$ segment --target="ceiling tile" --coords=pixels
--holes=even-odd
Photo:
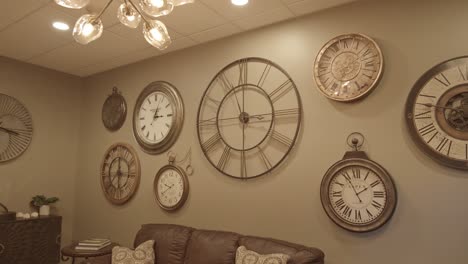
[[[275,9],[286,6],[279,0],[258,0],[250,1],[247,5],[243,6],[237,6],[233,5],[230,1],[226,0],[222,1],[218,0],[200,0],[205,4],[212,8],[220,14],[230,20],[234,20],[239,19],[243,17],[251,16],[259,14],[269,10]]]
[[[286,7],[281,7],[283,8],[279,8],[272,10],[270,10],[258,15],[238,20],[233,22],[236,25],[245,30],[248,30],[281,21],[294,17],[293,13]]]
[[[211,9],[201,3],[197,1],[196,3],[176,7],[172,13],[167,16],[161,17],[160,20],[164,22],[168,26],[173,29],[185,36],[200,32],[201,31],[216,27],[227,23],[227,20],[222,17]]]
[[[135,29],[134,29],[127,27],[120,23],[117,24],[106,29],[122,37],[131,38],[135,38],[142,39],[146,42],[143,35],[141,26]],[[168,27],[168,32],[172,40],[174,40],[183,37],[182,35],[178,33],[174,30]]]
[[[71,31],[61,31],[57,30],[52,27],[52,22],[57,20],[65,22],[73,25],[75,19],[68,15],[50,7],[46,6],[35,13],[22,20],[21,21],[10,26],[0,33],[0,54],[21,60],[26,60],[32,57],[49,51],[73,41]]]
[[[49,0],[23,0],[19,1],[17,0],[13,1],[9,0],[1,0],[1,6],[0,27],[0,31],[9,25],[21,19],[35,11],[49,2]]]
[[[296,15],[302,15],[310,13],[340,5],[351,2],[355,1],[357,0],[304,0],[297,2],[293,3],[288,6],[291,11]]]
[[[178,39],[174,40],[170,46],[166,49],[161,52],[163,53],[167,53],[182,49],[192,46],[196,45],[196,42],[193,40],[187,37],[185,37]]]
[[[197,33],[190,36],[192,39],[200,43],[206,42],[235,34],[240,32],[241,30],[240,28],[231,23],[229,23],[224,25]]]

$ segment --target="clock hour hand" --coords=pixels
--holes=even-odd
[[[10,129],[4,128],[5,127],[0,127],[0,130],[6,132],[6,133],[18,136],[19,134],[19,133]]]

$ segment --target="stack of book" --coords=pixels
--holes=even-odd
[[[97,251],[106,247],[110,245],[111,243],[112,242],[108,239],[104,239],[94,238],[95,239],[90,239],[79,241],[75,248],[75,250],[84,251]]]

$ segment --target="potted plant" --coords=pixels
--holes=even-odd
[[[44,216],[46,216],[50,214],[50,204],[56,203],[56,202],[60,200],[56,197],[52,197],[48,198],[46,196],[42,195],[37,195],[33,197],[31,201],[31,205],[37,208],[39,208],[39,215]]]

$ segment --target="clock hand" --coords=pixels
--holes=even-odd
[[[361,191],[357,193],[358,196],[365,191],[369,189],[369,187],[367,187]]]
[[[5,127],[0,127],[0,130],[6,132],[6,133],[14,135],[19,136],[19,133],[10,129],[4,128]]]
[[[428,107],[431,107],[444,109],[448,109],[459,112],[463,113],[463,110],[451,107],[445,107],[441,106],[428,103],[415,103],[421,105]]]
[[[347,177],[344,177],[348,182],[351,186],[355,194],[359,200],[360,203],[362,203],[362,201],[357,193],[355,188],[353,184],[351,182]]]

